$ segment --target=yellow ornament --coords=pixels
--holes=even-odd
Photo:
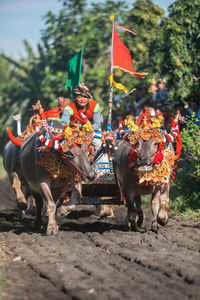
[[[71,128],[69,126],[65,126],[67,127],[64,127],[63,131],[63,135],[65,139],[68,139],[72,134]]]
[[[151,124],[150,128],[160,128],[162,126],[163,116],[162,115],[158,116],[158,117],[153,119]]]
[[[144,117],[144,126],[147,126],[147,119],[148,118]]]
[[[114,16],[110,16],[110,21],[114,21]]]
[[[87,123],[82,126],[82,130],[86,131],[87,132],[92,132],[93,130],[91,123],[88,121]]]
[[[132,132],[135,132],[138,128],[138,127],[130,117],[129,119],[125,119],[125,121],[124,121],[126,125],[129,129],[131,129]]]

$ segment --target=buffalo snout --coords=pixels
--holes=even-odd
[[[148,166],[152,164],[152,159],[147,155],[139,155],[139,156],[137,160],[138,165],[141,166]]]

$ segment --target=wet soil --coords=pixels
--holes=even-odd
[[[16,206],[16,201],[7,179],[1,179],[0,184],[0,237],[1,277],[0,288],[2,295],[2,299],[30,300],[63,299],[85,300],[90,299],[135,299],[200,299],[200,224],[193,221],[184,221],[177,217],[170,217],[168,224],[160,229],[157,234],[150,230],[151,218],[150,210],[145,210],[146,219],[145,224],[147,231],[143,233],[129,232],[126,228],[126,207],[115,207],[115,219],[101,219],[95,213],[94,206],[79,206],[67,216],[59,219],[60,231],[58,235],[46,237],[44,228],[41,232],[35,232],[32,228],[34,217],[30,215],[22,219]]]

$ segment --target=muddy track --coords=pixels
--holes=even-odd
[[[126,211],[125,207],[117,207],[115,211],[116,218],[114,220],[108,219],[100,219],[94,212],[94,208],[89,206],[80,206],[66,217],[59,219],[60,229],[59,235],[53,236],[45,236],[44,231],[37,233],[32,228],[34,217],[29,216],[21,221],[18,211],[15,206],[15,200],[8,183],[5,179],[1,181],[0,210],[0,240],[2,273],[1,284],[3,286],[2,299],[30,299],[115,299],[200,299],[200,224],[192,221],[183,221],[178,217],[171,217],[167,226],[161,228],[157,235],[150,230],[151,214],[150,210],[145,211],[146,217],[145,226],[148,232],[142,233],[128,232],[125,225]]]

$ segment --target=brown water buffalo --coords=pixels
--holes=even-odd
[[[37,134],[34,134],[24,141],[24,142],[20,148],[20,160],[21,168],[23,176],[28,184],[32,195],[35,198],[37,209],[36,225],[39,226],[41,225],[41,212],[43,204],[43,198],[45,199],[47,210],[46,214],[49,218],[48,219],[47,234],[54,234],[58,232],[58,226],[55,219],[56,205],[55,203],[57,200],[63,193],[66,189],[68,182],[65,178],[55,178],[51,176],[49,172],[46,171],[44,167],[40,166],[37,162],[41,155],[38,150],[41,146],[41,142]],[[67,151],[64,159],[61,154],[62,153],[56,152],[60,159],[62,159],[67,168],[72,168],[75,172],[80,174],[83,181],[88,182],[94,180],[96,175],[91,166],[88,160],[88,144],[84,144],[79,146],[71,148],[68,152]],[[41,131],[41,134],[46,134],[44,127]]]
[[[152,214],[153,212],[152,231],[158,231],[158,224],[165,225],[168,220],[169,187],[170,187],[169,183],[157,185],[145,185],[145,182],[138,186],[139,177],[137,172],[148,172],[153,170],[154,166],[154,160],[157,150],[159,144],[157,140],[149,138],[148,140],[138,139],[135,145],[135,166],[130,167],[129,157],[132,148],[132,144],[126,141],[117,141],[117,150],[114,155],[113,164],[117,182],[120,188],[123,197],[124,197],[128,212],[127,216],[128,222],[128,227],[133,229],[141,231],[140,228],[143,222],[143,212],[141,208],[141,195],[152,194]]]

